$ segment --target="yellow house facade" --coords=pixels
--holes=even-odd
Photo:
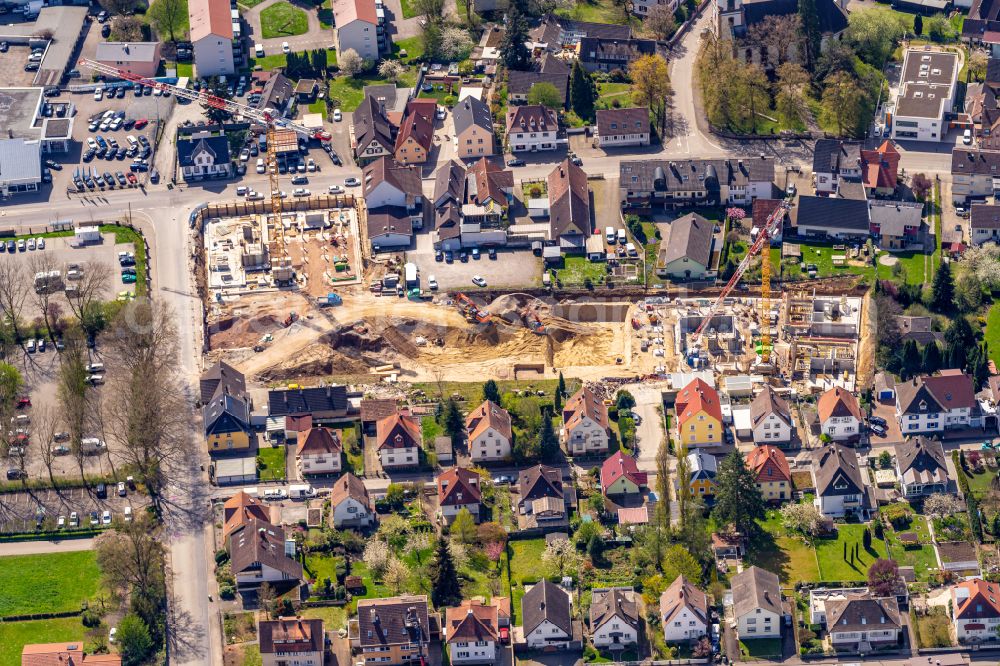
[[[678,394],[675,405],[678,418],[678,436],[687,448],[720,444],[723,440],[722,415],[718,395],[713,387],[700,379],[695,379]]]
[[[249,409],[245,401],[233,395],[224,394],[214,399],[204,407],[205,434],[207,449],[210,454],[250,449]]]

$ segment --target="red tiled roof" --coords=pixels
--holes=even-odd
[[[418,421],[407,412],[398,412],[378,421],[376,426],[377,432],[377,450],[388,448],[404,448],[419,447],[421,440],[421,429]]]
[[[479,475],[475,472],[468,469],[453,467],[441,473],[437,479],[439,503],[443,505],[460,505],[475,504],[481,502],[481,492],[479,484]]]
[[[625,455],[621,450],[606,459],[602,465],[600,474],[602,489],[606,492],[609,487],[619,479],[623,477],[627,478],[640,487],[646,484],[647,475],[639,471],[635,459],[629,455]]]
[[[716,390],[700,378],[696,378],[681,390],[676,399],[675,406],[681,426],[696,414],[702,411],[721,422],[722,418],[721,406]]]
[[[768,445],[763,445],[757,447],[748,454],[746,461],[747,468],[754,472],[755,476],[760,482],[762,473],[768,468],[773,471],[763,480],[772,481],[791,481],[790,470],[785,454],[774,446]],[[777,477],[773,472],[778,472]]]
[[[820,423],[825,422],[832,416],[853,416],[860,421],[862,416],[859,404],[855,396],[841,387],[836,387],[826,391],[820,398],[817,406]]]
[[[860,150],[863,164],[863,180],[865,185],[870,188],[895,188],[897,181],[897,176],[900,159],[900,153],[887,139],[875,150]]]

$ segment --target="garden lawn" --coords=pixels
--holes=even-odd
[[[365,73],[352,77],[340,76],[330,80],[328,97],[332,100],[338,100],[340,104],[334,104],[346,112],[356,110],[363,98],[363,90],[365,86],[385,84],[390,83],[373,73]],[[415,81],[415,72],[408,70],[399,80],[397,85],[413,85]]]
[[[891,557],[897,561],[900,566],[912,566],[918,581],[927,581],[930,577],[930,570],[939,567],[931,540],[925,516],[916,515],[909,527],[898,531],[891,529],[885,530],[885,541]],[[916,533],[920,542],[919,547],[913,547],[905,548],[898,538],[898,533]]]
[[[136,294],[140,296],[146,294],[147,286],[145,277],[146,273],[146,257],[145,244],[140,233],[128,227],[117,225],[101,225],[99,229],[100,233],[114,233],[116,244],[125,244],[130,243],[134,245],[136,275],[140,277],[135,284]]]
[[[86,630],[83,626],[79,617],[70,617],[54,619],[4,623],[0,623],[0,666],[21,666],[21,654],[24,645],[31,644],[83,641]]]
[[[443,382],[440,388],[442,395],[446,399],[455,394],[468,403],[462,407],[470,411],[483,401],[483,382]],[[545,397],[550,402],[559,382],[554,379],[537,379],[535,380],[501,380],[496,382],[501,394],[528,389],[544,391]],[[435,382],[417,383],[410,386],[414,391],[421,390],[431,399],[436,400],[439,388]],[[565,378],[567,392],[570,396],[581,387],[578,379]]]
[[[659,248],[661,240],[656,238],[657,227],[655,223],[651,222],[642,222],[642,228],[646,238],[646,242],[644,246],[645,252],[645,266],[646,272],[644,278],[644,285],[648,286],[651,280],[658,280],[655,272]]]
[[[175,64],[176,68],[178,78],[188,77],[186,78],[191,78],[194,76],[193,63],[189,62],[179,62]]]
[[[863,545],[864,524],[839,524],[837,528],[837,537],[817,539],[816,552],[822,581],[831,582],[866,580],[868,569],[875,560],[887,556],[885,542],[872,535],[872,551],[866,551]],[[858,547],[858,557],[852,563],[851,556],[856,543]],[[847,560],[844,559],[844,543],[846,543]]]
[[[598,98],[596,104],[596,109],[610,109],[615,108],[614,103],[616,100],[619,104],[618,108],[628,108],[633,106],[631,95],[631,84],[627,83],[598,83]]]
[[[412,0],[400,0],[402,15],[403,19],[408,19],[416,17],[418,15],[412,6]]]
[[[780,657],[782,653],[781,643],[781,639],[772,638],[739,641],[739,645],[741,656],[745,659],[751,660],[758,658]]]
[[[326,103],[324,99],[320,99],[308,104],[308,109],[310,113],[326,114]]]
[[[316,581],[316,587],[319,587],[323,582],[328,577],[335,586],[337,580],[336,571],[336,567],[337,563],[340,558],[324,553],[311,553],[305,560],[304,570],[308,578]]]
[[[403,62],[412,62],[418,60],[422,57],[424,49],[421,37],[418,36],[404,39],[394,40],[393,47],[393,55],[399,58],[400,51],[405,50],[407,54]]]
[[[985,340],[988,346],[990,359],[1000,367],[1000,301],[996,301],[990,307],[988,313],[985,331]]]
[[[752,551],[750,561],[776,572],[784,585],[792,585],[797,582],[817,582],[821,580],[815,550],[800,538],[786,535],[781,523],[780,514],[771,511],[766,522],[761,524],[770,540]]]
[[[286,478],[285,459],[285,449],[282,445],[278,447],[265,447],[258,450],[257,460],[260,480],[263,481],[278,480],[282,480]]]
[[[62,553],[0,557],[0,617],[41,613],[54,613],[79,610],[83,602],[88,600],[96,594],[99,584],[99,572],[94,551],[81,551]]]
[[[308,18],[305,11],[286,2],[280,2],[263,10],[260,15],[263,38],[276,38],[300,35],[308,32]]]
[[[630,21],[630,17],[621,6],[616,6],[612,0],[580,0],[571,8],[563,8],[556,10],[555,14],[579,21],[612,24],[624,24]],[[638,18],[633,23],[638,24]]]
[[[520,616],[520,601],[524,594],[524,580],[536,582],[542,577],[549,575],[548,568],[542,561],[542,555],[546,547],[544,538],[523,540],[516,540],[508,542],[507,554],[510,564],[511,607],[513,615]],[[503,579],[507,578],[506,567],[502,567]]]
[[[871,265],[863,266],[850,265],[840,266],[834,266],[832,258],[834,254],[847,254],[846,249],[834,251],[832,243],[799,243],[802,255],[801,263],[808,265],[815,264],[818,277],[826,277],[851,274],[862,275],[871,280],[874,275],[875,269]],[[809,276],[802,271],[798,263],[781,265],[781,279],[805,279]],[[882,270],[888,272],[888,267],[882,267]],[[887,273],[884,277],[889,277]]]
[[[969,484],[970,490],[977,498],[981,498],[991,491],[991,481],[997,476],[997,471],[986,467],[982,473],[974,473],[965,475]]]
[[[585,256],[565,256],[563,268],[557,270],[558,279],[566,286],[583,286],[589,277],[592,284],[598,285],[603,283],[607,275],[607,264],[603,262],[592,262]]]
[[[298,612],[302,617],[313,619],[322,619],[324,622],[324,629],[328,631],[335,631],[342,627],[347,629],[347,605],[342,606],[316,607],[304,607]]]

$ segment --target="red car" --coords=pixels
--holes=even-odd
[[[31,407],[32,404],[29,396],[23,396],[18,399],[17,408]]]
[[[129,183],[134,185],[137,181],[137,179],[134,173],[130,171],[125,174],[126,178]]]
[[[141,118],[136,121],[134,126],[136,130],[140,130],[147,126],[149,121],[145,118]]]

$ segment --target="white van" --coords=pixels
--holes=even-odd
[[[86,366],[87,373],[100,373],[104,371],[105,367],[103,363],[97,362],[95,363],[91,363]]]
[[[254,49],[255,47],[255,56],[258,57],[262,57],[265,55],[263,45],[259,43],[256,43]]]
[[[625,229],[618,229],[617,234],[617,239],[619,244],[623,245],[627,243],[627,238]]]
[[[626,246],[627,253],[629,257],[637,257],[638,255],[636,247],[633,243],[629,242]]]
[[[614,244],[616,237],[616,232],[613,226],[608,226],[605,230],[606,243],[610,244]]]
[[[313,497],[316,495],[316,491],[308,484],[298,484],[296,485],[290,485],[288,491],[288,495],[290,499],[304,499],[309,497]]]
[[[263,494],[263,498],[270,501],[277,500],[285,499],[286,495],[285,491],[281,489],[266,489]]]

